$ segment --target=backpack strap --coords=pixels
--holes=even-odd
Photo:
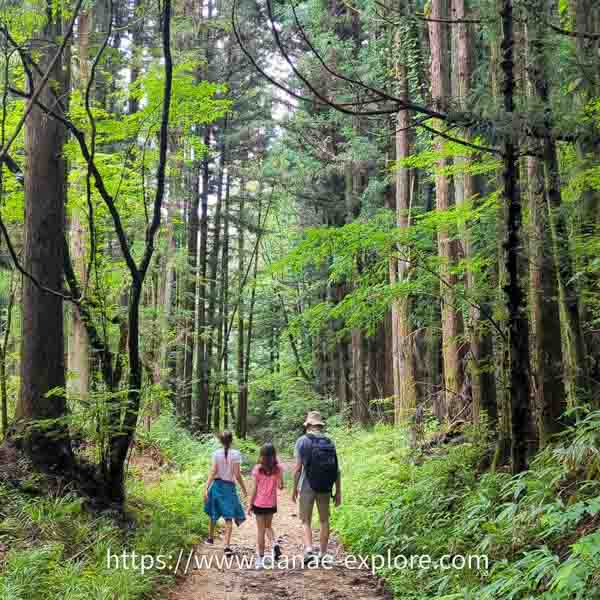
[[[312,451],[316,438],[315,434],[307,433],[305,434],[307,438],[311,443],[311,445],[307,454],[306,463],[304,466],[305,472],[305,476],[307,476],[306,474],[309,468],[312,458]]]

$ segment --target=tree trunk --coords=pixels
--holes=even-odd
[[[0,348],[0,422],[2,434],[2,438],[7,435],[9,422],[8,409],[7,372],[7,353],[11,329],[13,309],[16,291],[14,288],[14,271],[12,271],[10,279],[8,300],[6,310],[6,319],[3,325],[2,338],[2,342]]]
[[[587,370],[587,358],[583,330],[580,319],[579,292],[576,286],[575,270],[570,254],[568,224],[562,205],[561,183],[556,144],[551,132],[551,119],[550,92],[547,79],[548,69],[544,53],[544,45],[546,25],[544,15],[550,13],[544,2],[535,0],[529,8],[528,29],[531,57],[529,75],[531,81],[532,91],[544,112],[544,136],[541,143],[548,210],[548,223],[550,227],[552,242],[551,248],[554,255],[564,322],[563,326],[566,333],[567,372],[572,406],[576,403],[577,396],[581,394],[586,399],[589,388]]]
[[[132,4],[131,15],[128,15],[131,25],[130,29],[131,43],[131,56],[129,64],[130,70],[130,84],[135,84],[140,76],[141,70],[143,51],[143,43],[144,20],[140,11],[142,0],[131,0]],[[134,94],[129,94],[128,105],[129,114],[134,114],[138,112],[139,108],[139,97]]]
[[[247,332],[246,339],[246,346],[244,364],[245,365],[244,376],[245,410],[248,411],[247,401],[249,386],[249,376],[253,335],[254,316],[256,297],[256,286],[258,270],[259,253],[257,248],[256,254],[254,258],[252,287],[249,307]],[[259,204],[258,217],[258,226],[261,227],[261,207]],[[260,231],[256,234],[260,236]]]
[[[247,409],[245,381],[245,358],[244,354],[245,346],[245,328],[244,317],[245,311],[243,294],[244,290],[243,274],[245,271],[244,251],[245,253],[244,216],[246,187],[242,181],[240,185],[239,215],[238,226],[238,276],[239,280],[238,291],[238,323],[237,356],[238,400],[238,409],[236,429],[238,437],[245,438],[247,430]]]
[[[176,314],[178,310],[177,301],[177,272],[175,262],[175,257],[177,250],[177,241],[175,221],[178,215],[177,206],[180,201],[180,189],[179,182],[182,164],[174,169],[169,180],[169,195],[167,213],[165,251],[162,257],[161,266],[162,287],[159,300],[162,313],[160,332],[159,364],[161,371],[161,383],[169,392],[178,415],[179,400],[177,392],[176,354],[179,344],[175,341],[178,335]],[[172,154],[176,155],[176,148],[171,149]]]
[[[577,109],[581,110],[600,95],[600,76],[598,72],[597,58],[600,50],[600,39],[590,39],[580,35],[575,38],[575,54],[580,80],[576,93]],[[590,396],[598,407],[600,395],[600,331],[593,325],[594,317],[592,303],[582,302],[582,316],[586,325],[584,343],[587,348],[585,367],[589,378]],[[582,191],[579,206],[579,231],[584,243],[596,237],[600,229],[600,191],[588,183]],[[600,32],[600,6],[593,0],[568,0],[573,23],[572,29],[577,32]],[[582,170],[589,168],[595,163],[600,152],[600,132],[590,119],[591,128],[586,136],[579,135],[575,146]],[[597,280],[595,276],[586,272],[589,265],[596,257],[590,255],[578,266],[577,271],[583,274],[579,279],[579,287],[583,290],[582,298],[595,293]]]
[[[469,373],[472,404],[472,419],[474,423],[479,423],[482,410],[490,415],[490,404],[495,394],[495,383],[489,373],[492,356],[484,351],[491,348],[490,332],[481,325],[481,306],[470,305],[469,310]],[[454,100],[462,110],[467,111],[467,97],[470,92],[472,72],[472,38],[464,21],[467,18],[465,0],[452,0],[452,19],[459,22],[452,26],[453,42],[454,75],[453,80],[454,89],[453,96]],[[468,171],[472,160],[467,156],[456,156],[455,163],[465,170],[454,177],[455,202],[457,206],[474,201],[478,192],[475,177]],[[474,255],[471,234],[467,226],[463,224],[461,232],[463,253],[467,263],[465,286],[466,293],[472,297],[476,295],[476,285],[474,273],[470,263]],[[470,132],[466,128],[462,133],[466,141],[470,141]]]
[[[561,416],[566,408],[566,393],[564,379],[563,352],[561,319],[558,299],[559,293],[556,268],[552,248],[552,237],[549,230],[549,218],[543,165],[539,159],[530,156],[528,161],[529,195],[529,216],[531,232],[529,242],[530,262],[530,308],[532,327],[531,343],[537,428],[540,446],[544,446],[550,441],[550,437],[562,428]],[[537,78],[544,77],[543,62],[543,25],[537,22],[540,16],[544,14],[544,7],[538,1],[537,6],[531,6],[532,13],[527,21],[527,33],[529,58],[528,81],[529,94],[535,98],[540,88]],[[543,144],[538,144],[539,152]]]
[[[146,231],[144,252],[139,265],[129,264],[131,283],[128,316],[128,336],[127,341],[129,370],[127,398],[125,404],[118,413],[119,420],[111,422],[109,463],[107,473],[107,491],[113,501],[122,505],[125,498],[125,461],[135,434],[139,413],[142,390],[142,364],[139,345],[140,327],[139,311],[144,282],[154,254],[155,237],[160,228],[165,186],[168,151],[168,137],[173,74],[173,64],[170,45],[171,33],[171,0],[164,0],[162,8],[161,29],[162,45],[164,60],[164,81],[159,142],[159,155],[156,173],[156,190],[153,203],[152,218]],[[124,238],[124,232],[120,230],[120,237]]]
[[[71,316],[68,344],[68,365],[70,376],[68,383],[68,391],[82,399],[87,398],[90,381],[90,371],[89,342],[86,328],[77,306],[73,304],[70,308]],[[86,247],[86,238],[84,224],[84,212],[77,206],[72,206],[70,220],[70,253],[74,270],[77,275],[82,289],[87,288]],[[79,80],[79,87],[84,96],[89,78],[88,58],[89,52],[89,40],[91,28],[91,13],[86,11],[81,13],[78,20]]]
[[[502,145],[503,159],[502,181],[503,185],[502,198],[507,205],[506,218],[506,236],[504,244],[504,257],[507,279],[504,290],[508,319],[506,334],[508,339],[506,361],[509,366],[508,392],[511,405],[511,463],[513,474],[518,474],[526,469],[530,437],[530,377],[528,335],[529,329],[526,306],[526,298],[520,278],[519,268],[520,256],[523,251],[522,218],[522,209],[519,189],[518,154],[518,142],[515,138],[514,127],[504,137]],[[514,97],[515,93],[513,9],[512,0],[500,0],[502,25],[502,92],[505,115],[510,119],[514,118]]]
[[[395,400],[394,420],[396,424],[411,418],[414,414],[417,405],[415,361],[412,325],[410,320],[411,308],[411,298],[403,294],[392,304],[392,312],[395,360],[394,378]],[[396,172],[395,189],[396,224],[401,231],[410,228],[411,210],[411,170],[405,166],[399,165]],[[410,126],[411,118],[409,111],[403,110],[398,112],[396,123],[396,160],[401,161],[408,158],[411,154]],[[409,266],[406,248],[400,250],[400,255],[395,261],[391,279],[392,284],[396,281],[401,284],[409,278]],[[397,76],[399,83],[399,98],[408,99],[408,72],[405,64],[397,64]]]
[[[210,180],[210,158],[207,153],[202,162],[202,184],[200,230],[200,240],[198,273],[199,277],[198,290],[197,345],[197,370],[198,394],[193,403],[198,405],[195,411],[198,420],[193,426],[194,430],[206,432],[208,427],[209,405],[209,389],[207,356],[206,352],[207,346],[206,337],[208,333],[207,310],[207,293],[208,223],[208,203]],[[204,141],[205,148],[210,149],[211,137],[211,127],[205,126]]]
[[[228,387],[229,383],[229,337],[227,334],[227,330],[229,319],[229,243],[230,239],[229,230],[229,221],[230,175],[228,171],[226,181],[224,203],[223,236],[222,267],[222,305],[220,323],[220,329],[222,341],[219,345],[219,357],[222,357],[222,374],[219,383],[223,389],[223,415],[224,427],[228,429],[230,416],[229,411],[230,396]]]
[[[192,170],[189,189],[191,193],[191,198],[189,202],[187,220],[187,271],[185,278],[183,305],[185,313],[185,333],[186,339],[183,364],[182,403],[183,422],[190,426],[192,430],[196,430],[199,417],[197,407],[192,400],[195,336],[195,320],[196,294],[198,275],[198,241],[200,193],[197,172],[197,165],[193,165]]]
[[[537,158],[529,157],[528,162],[529,188],[530,252],[530,308],[532,328],[531,342],[536,414],[539,440],[542,447],[548,443],[551,435],[559,431],[561,427],[561,416],[566,406],[562,349],[562,336],[558,298],[558,288],[548,229],[548,218],[543,171],[543,167]]]
[[[227,131],[227,119],[222,123],[221,140],[219,146],[220,157],[217,181],[217,193],[215,211],[213,245],[210,258],[208,321],[209,334],[206,343],[207,394],[212,401],[207,403],[214,414],[213,421],[216,428],[220,419],[220,389],[216,393],[211,390],[211,377],[213,370],[219,372],[219,367],[213,364],[213,354],[214,340],[217,330],[222,331],[216,315],[217,305],[217,282],[219,261],[221,224],[223,193],[224,172],[226,161],[226,151],[225,138]],[[214,386],[220,388],[219,382],[215,381]],[[220,354],[217,354],[218,359],[220,362]]]
[[[74,467],[74,460],[67,424],[62,420],[67,416],[63,313],[63,299],[58,295],[41,289],[27,276],[23,279],[21,356],[20,365],[20,390],[16,413],[16,420],[24,434],[23,442],[27,453],[37,466],[66,473]],[[65,127],[54,119],[50,119],[35,105],[26,120],[25,131],[25,150],[27,159],[25,177],[25,243],[23,261],[24,268],[43,286],[59,293],[63,291],[63,276],[66,188],[66,163],[63,151],[66,135]],[[55,52],[55,41],[61,34],[61,16],[54,12],[54,4],[48,1],[47,6],[48,22],[30,44],[39,56],[39,64],[43,73],[47,70]],[[52,87],[60,96],[67,91],[64,68],[69,68],[63,57],[57,61],[50,79],[38,98],[46,105],[53,105]],[[32,70],[33,86],[40,84],[41,77],[37,71]]]
[[[442,343],[445,406],[447,418],[451,419],[461,411],[462,405],[460,398],[464,378],[459,349],[459,337],[462,332],[462,317],[456,306],[456,294],[452,291],[457,279],[451,273],[451,269],[456,261],[456,250],[449,233],[447,226],[441,225],[438,229],[438,252],[440,259],[440,276],[445,283],[441,283]],[[449,66],[447,26],[440,21],[448,18],[447,0],[432,0],[431,20],[428,25],[431,50],[431,86],[433,103],[437,108],[444,109],[448,100],[449,92]],[[450,189],[448,177],[441,172],[448,166],[446,158],[440,158],[436,166],[438,172],[435,177],[436,207],[439,212],[446,211],[451,207]],[[436,151],[443,151],[443,141],[438,137],[434,143]],[[436,128],[444,127],[442,123],[436,123]]]

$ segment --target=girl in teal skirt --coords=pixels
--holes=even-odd
[[[224,551],[227,556],[233,552],[230,547],[233,521],[239,526],[245,519],[245,514],[237,492],[236,483],[238,483],[244,495],[247,496],[247,490],[241,472],[241,455],[239,451],[232,448],[233,436],[231,432],[225,431],[218,436],[223,447],[213,452],[212,467],[206,486],[204,511],[210,517],[208,543],[214,543],[214,533],[217,521],[222,517],[225,521],[225,530],[224,537],[225,547]]]

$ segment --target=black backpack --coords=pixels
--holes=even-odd
[[[324,436],[316,436],[308,433],[307,436],[311,442],[311,446],[307,462],[305,466],[306,476],[312,490],[318,493],[331,493],[338,476],[338,460],[336,450],[334,445],[330,439]]]

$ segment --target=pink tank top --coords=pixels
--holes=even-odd
[[[260,472],[260,465],[256,465],[253,469],[252,474],[256,483],[256,496],[254,501],[254,505],[261,508],[269,508],[277,506],[277,490],[279,481],[283,474],[281,465],[279,465],[279,469],[270,476]]]

